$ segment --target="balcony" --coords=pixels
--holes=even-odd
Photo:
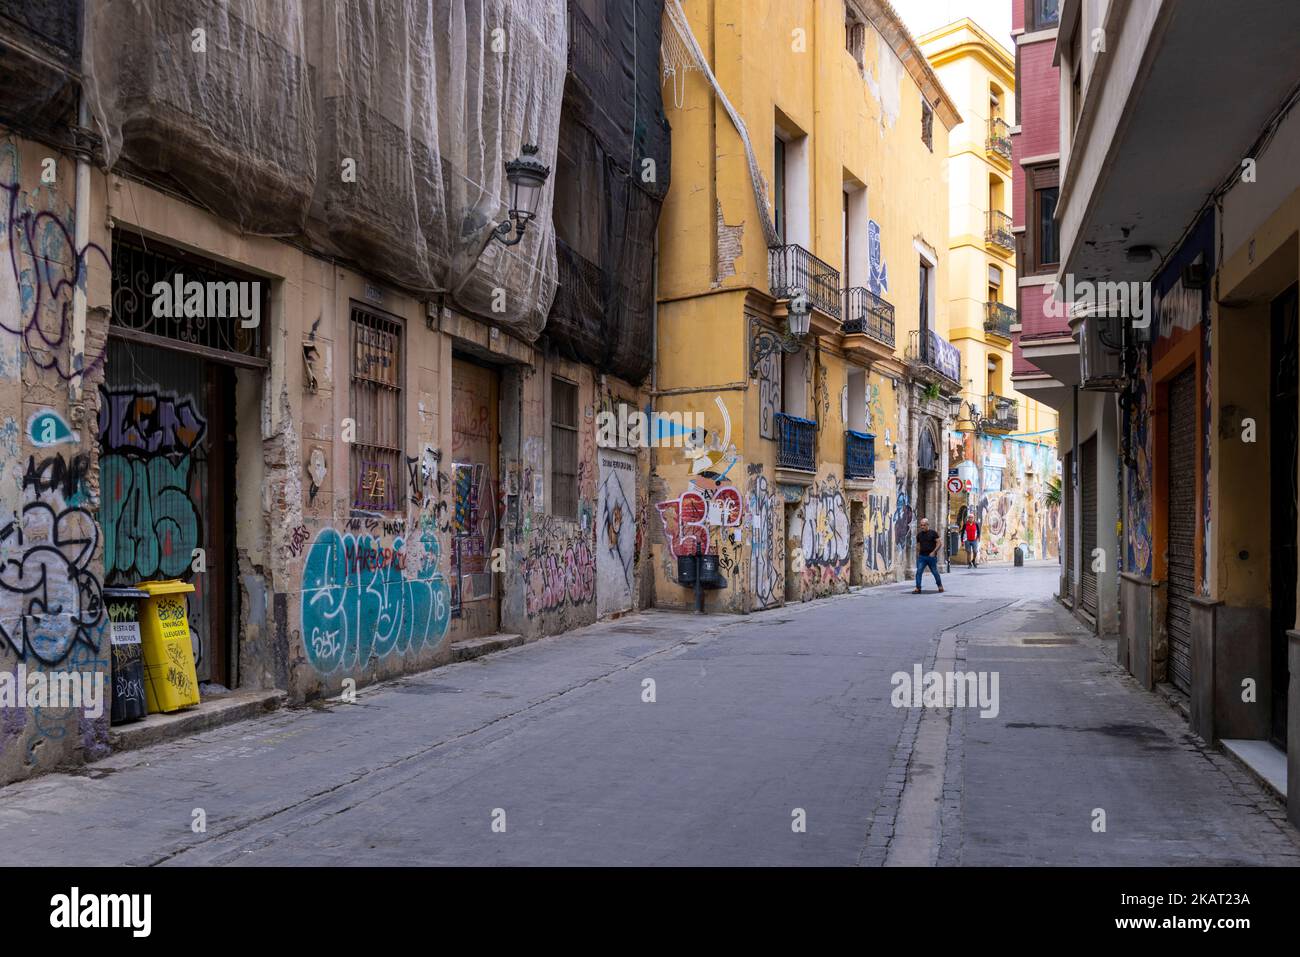
[[[986,153],[1000,157],[1007,163],[1011,163],[1012,147],[1008,124],[1002,118],[994,118],[989,121],[988,135],[986,142]]]
[[[1019,428],[1018,405],[1018,400],[990,393],[987,397],[986,410],[984,417],[980,423],[983,430],[1009,432],[1015,431]]]
[[[1007,339],[1012,337],[1012,327],[1018,323],[1018,314],[1016,309],[999,302],[986,302],[985,307],[985,314],[984,329],[986,333],[992,333]]]
[[[867,480],[874,479],[874,459],[875,451],[873,434],[849,430],[845,430],[845,453],[844,476],[845,480]]]
[[[864,287],[850,287],[844,294],[844,319],[841,329],[843,336],[842,346],[852,358],[862,361],[890,358],[894,355],[895,334],[894,306]]]
[[[815,444],[816,422],[784,413],[775,413],[774,417],[778,434],[778,468],[792,469],[811,473],[816,471],[816,465],[814,448]]]
[[[771,293],[777,300],[791,300],[803,294],[814,309],[812,324],[813,331],[821,333],[837,332],[841,313],[840,275],[838,271],[802,247],[794,244],[769,248],[769,276]],[[818,322],[817,311],[829,321]]]
[[[605,274],[600,266],[586,258],[556,235],[557,287],[547,320],[547,334],[586,361],[597,362],[607,347],[602,331],[606,300],[604,290]]]
[[[961,356],[959,350],[932,330],[914,330],[909,335],[909,344],[904,355],[916,377],[931,384],[938,384],[940,388],[952,392],[959,391],[961,380]]]
[[[608,50],[595,26],[577,4],[568,3],[569,34],[568,49],[568,71],[576,74],[587,83],[590,89],[596,94],[609,89],[610,61]]]
[[[1015,251],[1015,237],[1012,231],[1012,219],[1007,213],[991,209],[986,215],[986,231],[985,235],[986,243],[997,247],[1011,254]]]

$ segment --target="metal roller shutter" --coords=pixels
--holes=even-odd
[[[1062,545],[1065,574],[1065,597],[1073,604],[1074,562],[1074,521],[1075,515],[1073,473],[1073,453],[1066,453],[1063,465],[1062,525],[1063,531]]]
[[[1196,505],[1196,396],[1194,366],[1177,375],[1170,383],[1168,397],[1168,471],[1167,602],[1166,621],[1169,649],[1168,680],[1181,690],[1189,693],[1191,680],[1191,603],[1195,590],[1195,561],[1194,556],[1197,510]]]
[[[1097,613],[1098,599],[1097,575],[1093,570],[1093,555],[1097,542],[1097,441],[1095,435],[1081,446],[1080,477],[1081,489],[1080,568],[1081,602],[1083,609],[1095,617]]]

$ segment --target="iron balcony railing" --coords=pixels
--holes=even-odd
[[[849,479],[874,479],[874,459],[875,451],[873,434],[849,430],[845,431],[845,457],[844,478]]]
[[[607,90],[610,72],[609,54],[592,22],[575,3],[568,3],[569,32],[568,47],[568,69],[579,76],[590,85],[591,91],[599,95]]]
[[[791,244],[770,248],[769,271],[771,294],[778,299],[792,299],[801,294],[806,295],[812,306],[837,319],[841,317],[840,288],[840,275],[838,271],[799,245]]]
[[[961,382],[961,355],[959,350],[932,330],[912,330],[909,335],[909,343],[904,357],[910,362],[930,369],[959,386]]]
[[[845,291],[844,315],[842,330],[845,334],[862,333],[893,348],[895,341],[894,306],[864,287],[851,287]]]
[[[1014,431],[1019,428],[1018,407],[1018,400],[990,393],[987,397],[987,409],[984,424],[988,427],[1009,431]]]
[[[994,153],[1001,156],[1009,162],[1012,155],[1012,147],[1008,124],[1001,118],[990,119],[988,135],[986,142],[986,152]]]
[[[1011,333],[1011,327],[1017,323],[1018,319],[1017,309],[998,302],[986,302],[984,328],[986,332],[991,332],[1010,339]]]
[[[986,241],[1009,251],[1015,251],[1015,237],[1012,231],[1012,219],[1008,214],[996,210],[992,210],[987,213],[986,224]]]
[[[776,413],[775,417],[778,433],[778,467],[814,472],[816,468],[814,446],[816,422],[784,413]]]

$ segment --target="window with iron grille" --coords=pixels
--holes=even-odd
[[[556,516],[572,520],[577,520],[578,488],[578,389],[576,384],[557,377],[552,377],[552,405],[551,430],[552,446],[551,461],[552,511]]]
[[[351,445],[352,508],[368,511],[390,512],[398,510],[402,497],[402,426],[401,325],[396,319],[354,305],[351,310],[350,329],[351,378],[350,385],[350,411],[355,426],[354,439]]]
[[[923,98],[922,107],[922,140],[929,150],[933,152],[933,109]]]

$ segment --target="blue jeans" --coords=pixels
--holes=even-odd
[[[942,587],[942,583],[938,568],[937,555],[918,555],[917,559],[916,578],[915,588],[920,589],[922,586],[922,574],[925,568],[929,568],[935,580],[937,586]]]

